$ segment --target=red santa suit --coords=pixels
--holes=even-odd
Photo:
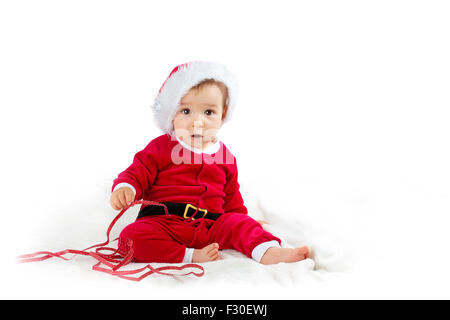
[[[260,224],[249,216],[239,189],[238,172],[235,158],[222,142],[217,142],[203,150],[196,150],[168,134],[164,134],[153,140],[141,151],[136,154],[132,164],[114,180],[112,190],[125,185],[133,189],[136,200],[144,199],[159,202],[189,203],[194,206],[220,215],[216,221],[205,218],[188,219],[175,215],[160,215],[146,216],[139,218],[133,223],[124,228],[119,237],[119,248],[124,251],[127,241],[132,240],[135,262],[191,262],[193,251],[217,241],[220,249],[234,249],[258,261],[269,247],[279,246],[280,239],[265,231]]]

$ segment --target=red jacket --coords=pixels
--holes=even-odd
[[[179,142],[171,139],[170,135],[164,134],[151,141],[144,149],[136,154],[132,164],[115,179],[112,187],[112,191],[118,183],[128,183],[136,189],[136,201],[141,199],[162,202],[169,202],[188,203],[215,213],[226,213],[231,212],[247,214],[248,213],[239,190],[238,172],[235,158],[221,141],[219,151],[213,154],[195,153],[182,146]]]

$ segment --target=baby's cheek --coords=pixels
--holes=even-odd
[[[178,127],[174,127],[175,134],[179,139],[183,141],[187,141],[190,136],[190,131],[183,128]]]

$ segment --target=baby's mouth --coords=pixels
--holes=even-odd
[[[199,134],[193,134],[192,133],[191,138],[196,139],[202,139],[203,137],[203,135]]]

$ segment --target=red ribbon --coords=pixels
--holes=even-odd
[[[155,268],[148,264],[146,266],[132,270],[118,270],[122,267],[130,263],[133,258],[133,252],[132,240],[128,240],[126,244],[126,254],[121,253],[116,249],[110,247],[106,247],[110,242],[109,236],[112,229],[115,224],[125,212],[132,206],[138,204],[163,206],[167,216],[169,214],[167,208],[164,204],[152,201],[144,200],[139,200],[133,202],[129,205],[120,211],[110,224],[106,232],[107,238],[105,242],[91,246],[83,250],[66,249],[58,252],[40,251],[30,254],[21,255],[17,257],[19,263],[23,263],[41,261],[54,257],[69,260],[63,255],[70,254],[90,256],[98,261],[91,269],[103,272],[129,280],[135,281],[139,281],[154,273],[163,275],[176,276],[183,276],[191,274],[195,276],[200,277],[204,275],[204,268],[197,264],[185,264],[181,266],[164,266]],[[167,270],[183,270],[188,268],[195,268],[199,270],[198,272],[190,271],[186,273],[182,274],[163,272]],[[109,251],[113,253],[107,254],[103,253],[100,251]],[[141,273],[146,272],[139,276],[132,276]],[[93,251],[90,249],[97,248]],[[145,272],[148,268],[149,271]]]

